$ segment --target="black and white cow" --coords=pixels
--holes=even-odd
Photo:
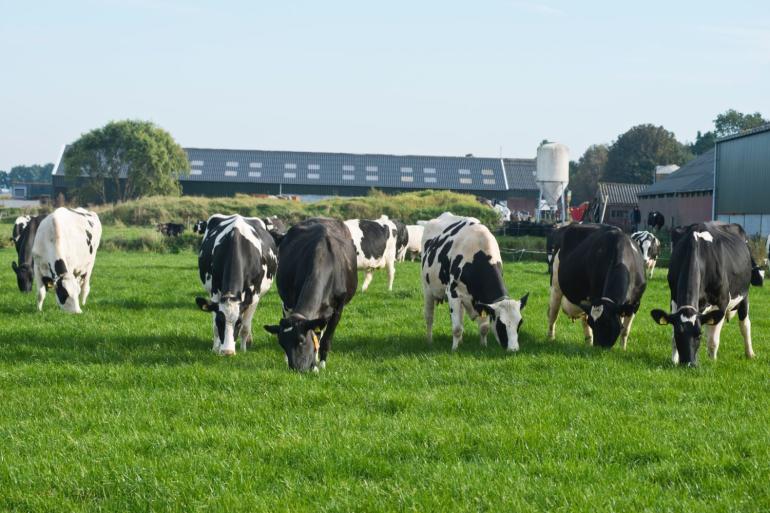
[[[640,248],[647,272],[648,278],[652,278],[656,264],[661,252],[661,244],[659,239],[649,231],[640,231],[632,234],[631,237],[637,244]]]
[[[205,234],[206,229],[207,225],[207,220],[198,220],[193,226],[193,232],[201,235]]]
[[[671,314],[659,309],[650,311],[653,318],[659,325],[673,325],[672,362],[686,365],[696,365],[702,327],[708,326],[708,352],[711,359],[716,359],[723,324],[737,313],[741,333],[744,339],[745,355],[751,359],[754,355],[751,339],[751,325],[749,317],[749,289],[752,277],[752,260],[743,228],[739,225],[712,221],[693,224],[682,230],[675,244],[669,265],[668,280],[671,298]]]
[[[408,238],[407,245],[404,252],[404,256],[409,254],[411,260],[414,260],[415,255],[419,257],[422,253],[422,239],[424,231],[424,225],[408,225],[406,226]],[[400,259],[403,261],[404,258]]]
[[[213,350],[224,355],[235,355],[235,339],[240,336],[242,352],[252,342],[252,320],[260,299],[269,289],[275,276],[277,265],[277,250],[272,238],[267,232],[263,221],[258,218],[248,218],[237,215],[214,214],[207,222],[207,227],[199,254],[198,262],[200,279],[210,296],[210,301],[200,296],[195,299],[201,310],[213,313]]]
[[[275,215],[262,218],[268,232],[273,238],[277,246],[280,244],[288,229],[287,223]]]
[[[345,306],[355,294],[358,283],[356,252],[349,230],[342,221],[325,218],[311,218],[293,226],[287,233],[279,248],[279,262],[277,274],[277,288],[283,303],[284,315],[278,325],[264,326],[267,331],[277,336],[290,368],[301,371],[314,370],[325,367],[334,334]]]
[[[37,308],[41,311],[47,289],[54,289],[58,306],[68,313],[81,313],[81,305],[85,306],[90,290],[90,282],[96,255],[100,242],[102,232],[101,223],[96,213],[80,208],[75,209],[60,207],[40,222],[32,249],[34,275],[37,292]]]
[[[184,224],[178,223],[162,223],[157,225],[157,231],[166,236],[176,237],[180,235],[184,232],[185,228]]]
[[[383,214],[378,220],[364,220],[354,219],[345,221],[353,239],[357,257],[357,269],[365,271],[365,277],[362,286],[362,292],[366,291],[372,279],[374,270],[386,267],[388,274],[388,290],[392,291],[393,282],[395,274],[395,267],[398,232],[396,224]]]
[[[638,310],[646,285],[643,260],[638,247],[629,237],[616,227],[602,225],[587,231],[584,225],[572,225],[565,228],[559,251],[554,255],[549,308],[549,323],[548,336],[552,341],[555,337],[555,326],[560,307],[570,318],[582,318],[586,341],[590,344],[595,343],[603,347],[613,347],[618,337],[622,335],[622,348],[626,348],[633,318]]]
[[[652,229],[656,230],[660,230],[665,224],[665,217],[662,213],[655,211],[650,211],[648,214],[647,225]]]
[[[478,219],[458,216],[446,212],[424,226],[421,278],[424,296],[424,312],[427,328],[427,339],[431,344],[435,304],[448,300],[453,336],[452,351],[457,350],[463,335],[463,320],[465,313],[479,324],[481,346],[485,346],[491,320],[495,336],[503,348],[509,351],[519,351],[518,332],[523,321],[521,312],[526,305],[528,294],[517,300],[509,298],[507,289],[503,280],[501,256],[496,239]]]
[[[20,291],[25,292],[31,292],[34,278],[32,253],[34,241],[40,222],[47,216],[44,214],[36,216],[19,216],[15,221],[12,236],[18,258],[18,264],[14,260],[11,264],[13,270],[17,278],[17,284]]]
[[[558,225],[550,232],[546,238],[546,255],[549,275],[552,275],[553,267],[553,260],[555,255],[559,250],[563,244],[564,234],[569,226],[573,239],[578,233],[582,236],[586,236],[606,225],[591,223],[568,223]]]
[[[406,224],[394,219],[392,221],[396,227],[397,231],[396,240],[396,257],[397,261],[402,262],[404,261],[409,245],[409,232]]]

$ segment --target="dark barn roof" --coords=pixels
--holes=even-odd
[[[714,160],[715,150],[711,149],[692,160],[664,179],[651,185],[638,194],[643,197],[649,196],[693,192],[713,191],[714,178]]]
[[[476,190],[503,191],[511,189],[538,190],[534,180],[535,159],[507,159],[464,157],[418,156],[253,150],[233,150],[186,148],[192,172],[181,181],[220,182],[239,182],[336,186],[361,186],[379,188]]]
[[[638,203],[637,194],[648,185],[644,184],[620,183],[609,182],[598,182],[598,191],[601,196],[607,198],[608,204],[625,205],[634,205]]]

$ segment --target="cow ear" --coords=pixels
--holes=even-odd
[[[590,316],[590,314],[592,306],[590,302],[586,301],[581,301],[579,305],[578,306],[583,310],[586,315]]]
[[[634,315],[635,311],[634,305],[630,304],[623,304],[618,307],[618,310],[621,316],[623,316],[627,317],[633,315]]]
[[[196,303],[202,311],[209,312],[213,312],[218,310],[217,303],[211,302],[202,297],[196,297]]]
[[[720,310],[714,310],[707,313],[699,315],[701,324],[709,325],[713,325],[717,324],[723,320],[724,316],[724,311]]]
[[[263,328],[269,333],[276,335],[280,332],[280,325],[264,325]]]
[[[669,325],[669,315],[664,311],[659,309],[655,309],[650,312],[652,317],[654,321],[660,325]]]
[[[47,289],[52,289],[54,285],[54,281],[50,277],[44,276],[42,279],[43,283]]]
[[[11,264],[11,266],[14,272],[18,274],[18,267],[16,262],[14,261],[12,261]]]
[[[325,328],[327,323],[326,319],[320,318],[319,319],[304,321],[302,327],[302,331],[306,331],[311,330],[318,333]]]
[[[529,293],[528,291],[525,295],[520,298],[520,307],[519,305],[520,310],[523,310],[524,309],[526,305],[528,300]]]
[[[476,301],[476,306],[480,308],[481,308],[482,312],[484,312],[491,316],[495,316],[495,311],[493,307],[490,305],[485,303],[477,302]]]

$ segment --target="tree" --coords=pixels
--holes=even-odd
[[[189,173],[189,164],[185,152],[174,140],[169,133],[150,122],[129,120],[110,123],[83,135],[67,149],[63,158],[65,174],[73,184],[75,193],[81,202],[97,202],[104,203],[111,199],[122,201],[148,195],[176,195],[180,194],[179,176]]]
[[[651,124],[644,124],[633,127],[619,137],[609,148],[605,176],[608,181],[631,183],[652,183],[655,166],[673,164],[682,165],[692,157],[686,147],[677,141],[673,133],[660,126],[655,126]]]
[[[742,131],[752,129],[768,123],[758,111],[752,114],[744,114],[733,109],[730,109],[719,115],[714,120],[716,137],[723,137],[736,134]]]
[[[712,149],[715,145],[717,137],[714,131],[709,131],[702,134],[699,130],[696,136],[696,141],[688,145],[689,151],[696,155],[700,155]]]
[[[579,204],[585,201],[590,201],[593,197],[596,191],[597,184],[602,178],[605,172],[608,158],[608,146],[604,144],[591,145],[584,153],[577,162],[570,162],[570,188],[572,191],[572,196],[573,204]]]

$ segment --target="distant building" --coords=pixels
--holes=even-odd
[[[52,193],[52,184],[48,182],[35,182],[29,181],[27,182],[13,182],[11,185],[11,195],[13,199],[22,200],[34,200],[42,198],[50,198]]]
[[[638,204],[638,193],[648,185],[642,184],[603,182],[598,182],[596,193],[583,220],[589,222],[605,223],[617,226],[626,231],[631,231],[633,227],[631,213]]]
[[[768,197],[770,190],[770,123],[760,127],[717,140],[715,150],[715,165],[713,213],[715,219],[741,224],[748,234],[767,236],[770,232],[770,201]]]
[[[679,166],[674,164],[668,165],[659,165],[655,167],[655,182],[657,182],[665,179],[677,170],[679,169]]]
[[[534,212],[539,192],[535,180],[536,160],[532,159],[426,156],[407,156],[368,154],[185,148],[192,169],[189,175],[180,178],[183,194],[205,196],[231,196],[237,193],[249,194],[339,196],[365,196],[372,187],[389,193],[428,189],[447,190],[477,195],[488,199],[506,202],[511,210],[523,210]],[[66,193],[71,184],[65,176],[61,158],[54,170],[53,179],[55,193]]]
[[[715,150],[712,149],[695,158],[671,174],[666,179],[657,182],[647,187],[638,194],[640,211],[645,222],[650,211],[657,211],[663,214],[666,220],[666,227],[670,228],[705,221],[712,219],[712,204],[714,173],[714,160]]]

